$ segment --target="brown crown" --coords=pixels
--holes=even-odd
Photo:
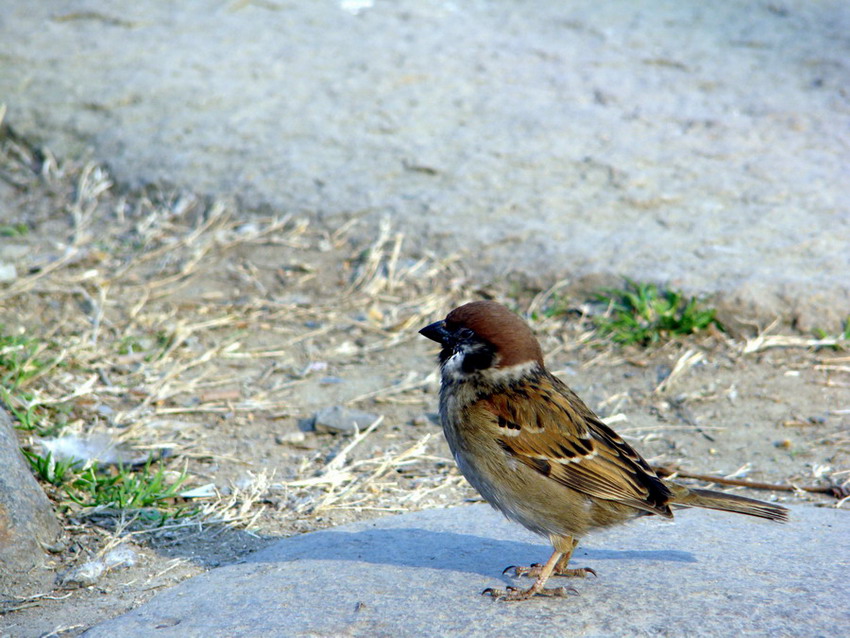
[[[541,347],[528,325],[519,317],[503,305],[490,301],[476,301],[461,306],[451,311],[446,318],[447,329],[454,330],[463,327],[468,328],[495,347],[499,356],[497,367],[502,368],[535,360],[543,366],[543,357]]]

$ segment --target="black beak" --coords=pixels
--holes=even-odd
[[[444,345],[449,339],[450,341],[451,333],[445,328],[445,321],[441,320],[424,327],[418,332],[427,338]]]

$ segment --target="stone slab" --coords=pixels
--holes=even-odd
[[[0,500],[0,604],[16,597],[21,598],[50,588],[54,577],[46,548],[56,543],[62,532],[50,502],[33,475],[28,463],[22,454],[12,418],[4,408],[0,406]]]
[[[474,260],[466,268],[476,276],[519,271],[537,279],[631,276],[703,293],[717,293],[727,316],[757,314],[795,319],[801,329],[819,328],[835,333],[850,311],[850,152],[850,116],[846,88],[850,82],[850,15],[846,0],[786,0],[780,3],[625,0],[542,2],[444,2],[439,0],[264,2],[76,0],[29,2],[0,0],[0,98],[8,108],[6,122],[28,138],[39,140],[62,157],[87,152],[108,165],[121,184],[135,186],[158,182],[292,211],[331,225],[362,218],[361,239],[368,240],[385,216],[405,235],[405,247],[445,254],[461,249]]]
[[[133,637],[388,636],[687,636],[837,636],[850,634],[850,517],[847,512],[815,507],[793,507],[791,523],[782,525],[698,509],[680,512],[673,523],[649,518],[586,538],[575,552],[575,564],[594,568],[600,576],[570,581],[580,593],[566,598],[504,603],[479,595],[485,587],[501,587],[516,581],[500,574],[506,565],[543,561],[549,556],[550,546],[482,504],[393,516],[289,538],[260,551],[242,563],[220,568],[184,582],[130,613],[88,630],[86,638]]]

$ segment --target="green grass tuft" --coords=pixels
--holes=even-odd
[[[839,340],[845,342],[850,342],[850,316],[848,316],[844,323],[840,332],[836,335]],[[820,328],[816,328],[812,331],[816,338],[821,339],[829,338],[833,336],[828,332]],[[832,346],[826,346],[835,351],[843,351],[847,345],[837,344]]]
[[[0,237],[21,237],[27,235],[29,232],[29,227],[23,223],[18,223],[14,224],[0,224]]]
[[[0,385],[14,391],[30,379],[46,370],[58,361],[54,358],[45,358],[41,356],[46,347],[40,340],[22,335],[17,336],[0,334]],[[0,326],[0,332],[4,328]]]
[[[73,480],[75,466],[82,465],[79,461],[72,460],[56,461],[49,451],[45,458],[32,451],[22,448],[21,450],[25,457],[29,462],[34,474],[40,479],[54,486],[61,487]]]
[[[54,436],[66,424],[69,407],[57,404],[46,406],[39,403],[34,394],[23,388],[36,377],[49,372],[51,368],[66,365],[57,357],[45,356],[45,352],[55,349],[54,345],[41,340],[23,335],[11,335],[3,334],[3,326],[0,324],[0,405],[4,405],[17,421],[16,427],[24,431],[34,432],[42,436]]]
[[[136,469],[125,466],[118,466],[110,470],[102,471],[93,463],[75,477],[70,487],[66,486],[66,492],[71,500],[85,507],[106,506],[124,510],[154,507],[161,510],[168,510],[167,501],[176,497],[186,479],[184,472],[173,483],[167,480],[165,469],[161,466],[154,471],[151,467],[153,459],[149,458],[145,465]]]
[[[30,450],[22,450],[37,478],[62,489],[70,501],[82,507],[104,507],[124,511],[147,510],[147,519],[152,516],[158,520],[177,518],[194,513],[178,502],[178,495],[187,478],[186,472],[181,473],[175,480],[169,480],[164,467],[152,468],[154,458],[150,458],[142,467],[120,466],[101,468],[96,464],[83,465],[81,461],[70,460],[56,461],[50,452],[44,457]]]
[[[701,301],[694,297],[687,298],[682,292],[659,289],[655,284],[639,283],[627,278],[623,289],[606,289],[594,296],[596,300],[608,305],[608,313],[593,319],[600,334],[624,345],[635,344],[645,346],[677,336],[690,335],[706,329],[713,325],[722,330],[722,326],[715,316],[716,310],[703,307]]]

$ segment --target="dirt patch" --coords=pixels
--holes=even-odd
[[[646,350],[616,348],[596,337],[585,299],[559,296],[562,288],[530,289],[515,281],[481,282],[472,255],[441,256],[408,251],[403,230],[384,223],[379,235],[364,242],[355,223],[324,229],[277,211],[245,211],[233,204],[166,189],[121,194],[98,165],[63,164],[7,134],[0,139],[0,218],[21,227],[0,240],[0,260],[14,264],[18,276],[0,287],[0,320],[5,334],[37,338],[40,358],[52,362],[18,388],[11,407],[30,409],[37,426],[20,436],[24,448],[43,453],[43,439],[102,434],[130,453],[153,454],[174,478],[185,472],[184,490],[196,490],[196,497],[179,499],[185,515],[152,524],[141,515],[72,503],[60,487],[45,485],[62,518],[67,539],[53,550],[57,588],[27,600],[3,601],[4,636],[78,635],[87,627],[142,603],[160,590],[207,569],[229,563],[276,539],[354,520],[461,503],[477,497],[456,470],[434,416],[438,383],[433,347],[416,330],[465,300],[492,297],[530,315],[557,300],[564,311],[532,321],[551,367],[652,462],[700,473],[795,485],[839,485],[850,480],[850,357],[798,334],[785,343],[731,337],[717,331]],[[310,426],[317,409],[339,405],[371,413],[376,420],[355,434],[319,433]],[[116,564],[91,582],[67,579],[75,568],[106,559],[115,548],[130,548],[133,560]],[[757,497],[834,506],[841,501],[821,493],[748,491]]]

